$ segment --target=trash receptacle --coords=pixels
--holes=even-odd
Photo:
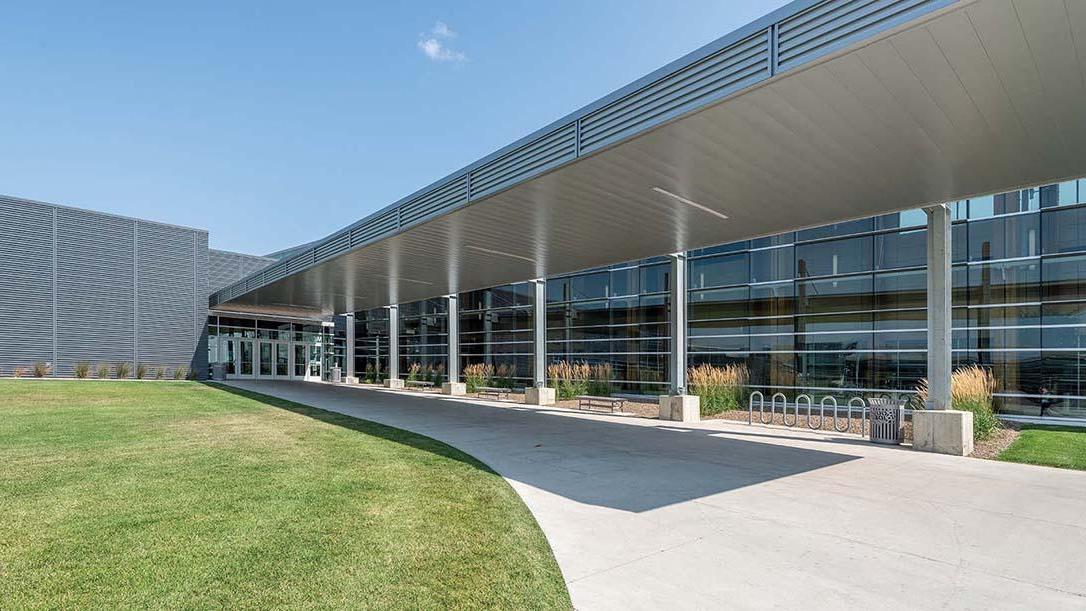
[[[874,443],[896,445],[900,444],[904,437],[904,403],[885,398],[873,398],[868,400],[869,408],[869,426],[870,441]]]
[[[216,381],[224,381],[225,379],[226,363],[212,363],[212,379]]]
[[[342,382],[342,372],[340,367],[331,367],[331,382],[338,384]]]

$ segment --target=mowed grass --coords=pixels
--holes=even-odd
[[[1018,438],[998,456],[998,460],[1082,470],[1086,470],[1086,428],[1071,427],[1029,426],[1023,427]]]
[[[569,597],[547,542],[527,509],[504,480],[473,458],[430,438],[268,397],[191,382],[136,382],[0,380],[0,608],[154,607],[159,608],[570,608]]]

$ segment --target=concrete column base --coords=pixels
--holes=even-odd
[[[466,389],[466,383],[458,382],[446,382],[442,384],[441,389],[442,394],[453,396],[463,396],[467,394]]]
[[[556,392],[554,388],[544,387],[529,387],[525,389],[525,404],[545,406],[555,404],[556,400]]]
[[[700,397],[696,395],[661,395],[659,398],[659,419],[662,420],[684,422],[700,422]]]
[[[358,384],[358,378],[353,376],[348,376],[343,379],[345,384]]]
[[[971,454],[974,448],[973,437],[973,414],[967,411],[945,410],[917,410],[912,413],[913,431],[913,449],[921,451],[964,456]]]
[[[395,389],[402,389],[405,387],[404,380],[397,378],[390,378],[383,381],[384,388]]]

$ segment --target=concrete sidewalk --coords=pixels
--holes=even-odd
[[[312,383],[236,381],[231,385],[421,433],[453,445],[485,462],[511,482],[547,534],[577,609],[816,608],[1086,608],[1086,473],[920,453],[869,444],[852,438],[713,421],[690,425],[410,393]]]

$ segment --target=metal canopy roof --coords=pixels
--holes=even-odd
[[[319,242],[307,250],[213,295],[212,302],[237,310],[338,313],[408,301],[798,229],[1086,175],[1086,3],[1024,0],[927,1],[915,0],[797,1],[592,105]]]

